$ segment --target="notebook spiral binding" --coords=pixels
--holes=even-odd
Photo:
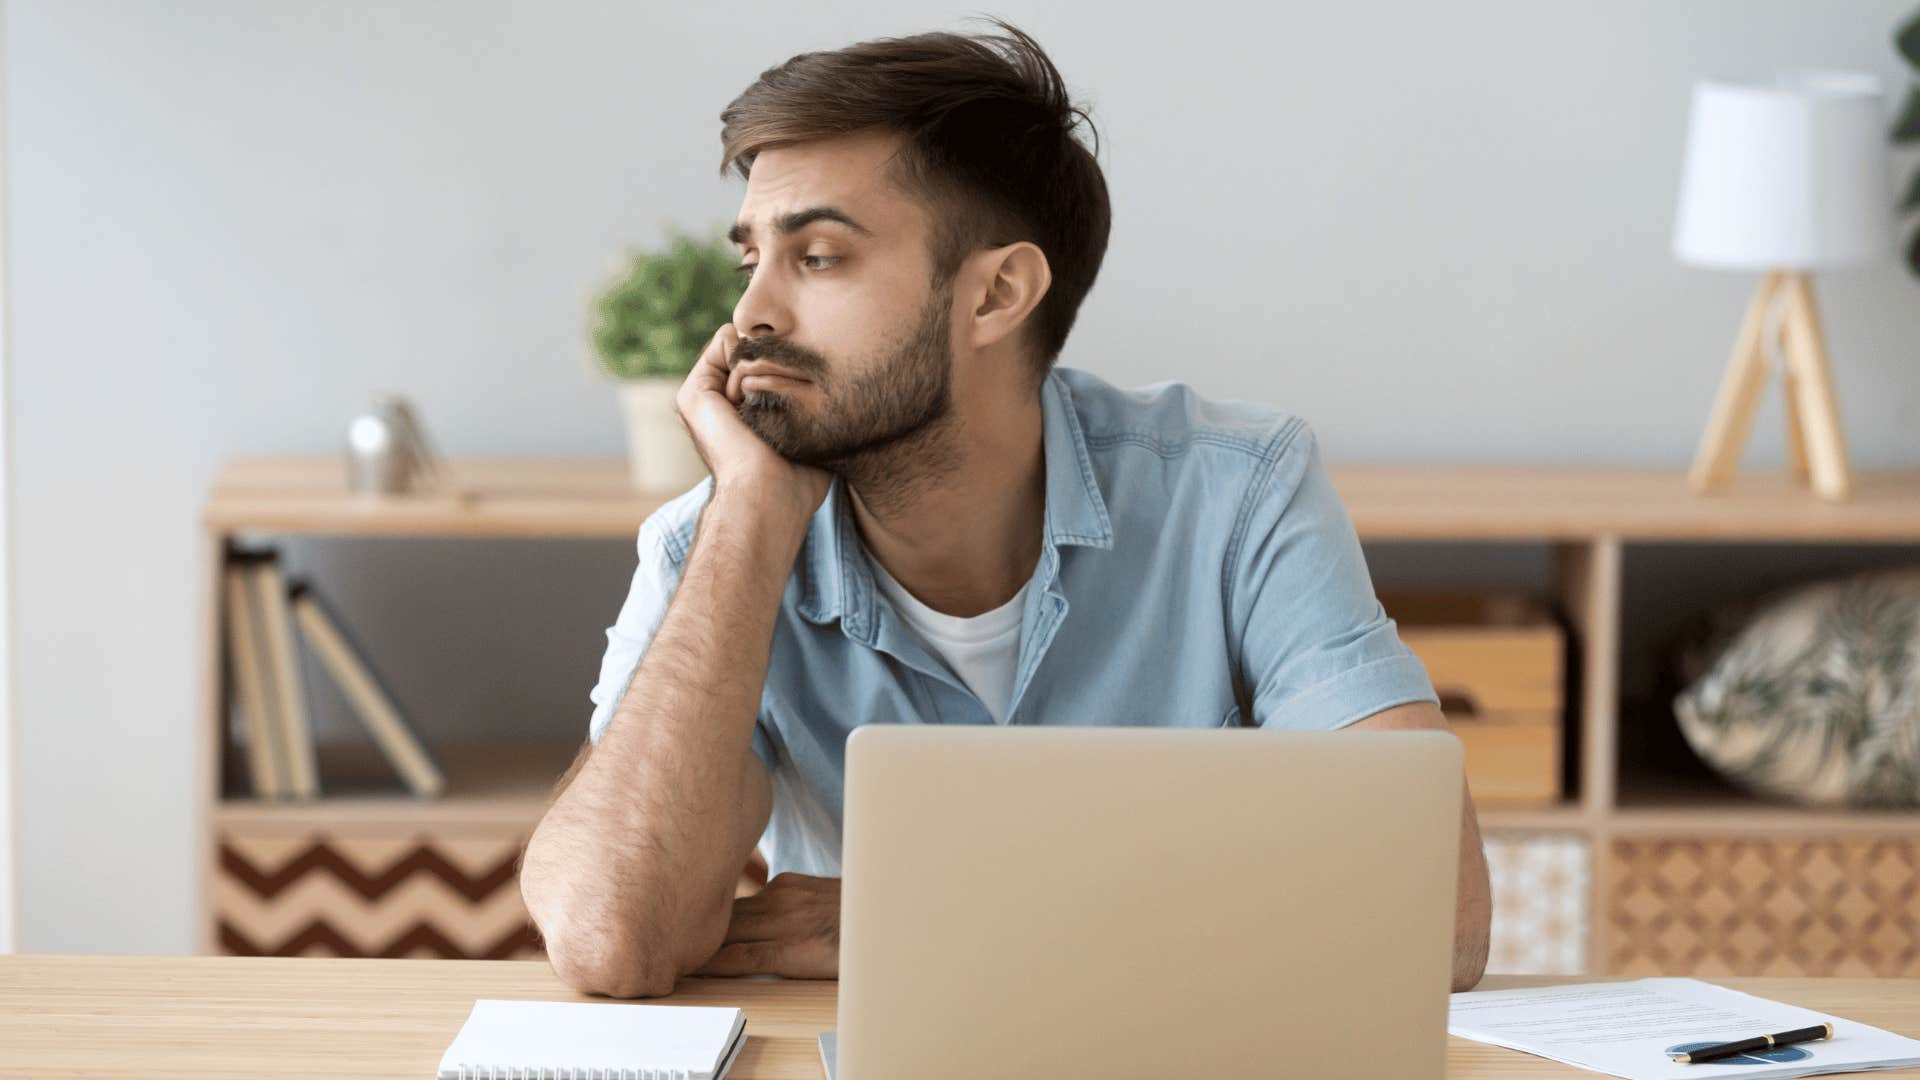
[[[693,1080],[693,1075],[684,1068],[641,1068],[557,1067],[510,1067],[506,1065],[471,1065],[465,1061],[459,1065],[459,1072],[442,1072],[442,1079],[452,1075],[454,1080]]]
[[[457,1080],[696,1080],[693,1072],[677,1069],[580,1067],[515,1067],[462,1063],[458,1064]]]

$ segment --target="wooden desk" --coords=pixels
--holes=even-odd
[[[428,1079],[477,997],[606,1001],[571,993],[542,962],[190,957],[0,956],[0,1077],[179,1078],[253,1080],[269,1075]],[[697,979],[685,981],[670,1002],[738,1005],[747,1010],[749,1039],[731,1075],[732,1080],[819,1080],[816,1034],[833,1027],[837,984],[832,982]],[[1920,979],[1723,978],[1715,983],[1843,1016],[1911,1036],[1920,1036]],[[1599,1076],[1513,1051],[1451,1038],[1446,1076],[1452,1079]],[[1583,980],[1544,976],[1488,976],[1482,990]],[[1887,1077],[1920,1077],[1920,1069],[1875,1073]]]

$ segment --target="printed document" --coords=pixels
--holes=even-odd
[[[1450,994],[1449,1034],[1501,1046],[1629,1080],[1697,1080],[1721,1076],[1729,1065],[1740,1080],[1759,1080],[1920,1066],[1920,1041],[1874,1027],[1688,978],[1644,978],[1635,980]],[[1713,1062],[1688,1064],[1672,1061],[1672,1055],[1716,1044],[1822,1024],[1833,1023],[1836,1037],[1753,1052]]]

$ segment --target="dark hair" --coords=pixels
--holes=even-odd
[[[937,290],[949,284],[967,253],[1029,239],[1045,254],[1053,279],[1030,319],[1041,375],[1054,364],[1103,260],[1111,227],[1106,181],[1097,162],[1098,132],[1091,153],[1072,134],[1078,122],[1094,128],[1086,111],[1072,103],[1058,68],[1031,37],[1003,20],[991,19],[1006,35],[973,37],[945,32],[869,40],[834,51],[802,53],[766,71],[722,111],[723,176],[731,166],[745,180],[760,151],[877,127],[907,136],[893,164],[893,181],[932,210],[933,284]]]

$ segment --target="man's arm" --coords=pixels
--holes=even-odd
[[[1288,441],[1269,456],[1271,475],[1258,475],[1246,494],[1229,564],[1236,586],[1231,594],[1230,625],[1242,628],[1239,660],[1252,723],[1265,727],[1313,730],[1333,728],[1448,728],[1424,666],[1398,637],[1396,626],[1378,600],[1355,529],[1328,476],[1313,432],[1302,420],[1282,430]],[[1491,909],[1487,870],[1470,793],[1464,791],[1452,985],[1456,991],[1476,985],[1485,969]]]
[[[716,495],[703,513],[679,588],[612,721],[536,828],[523,861],[522,891],[557,974],[585,991],[622,996],[663,994],[719,945],[728,921],[735,882],[766,824],[771,805],[769,777],[750,745],[781,593],[798,547],[798,529],[761,528],[755,509]]]
[[[1455,992],[1472,989],[1483,977],[1488,957],[1492,905],[1489,874],[1471,795],[1463,783],[1463,811],[1459,853],[1452,983],[1450,988]],[[1392,730],[1424,729],[1451,730],[1440,709],[1430,702],[1416,702],[1388,708],[1349,725],[1349,729]]]
[[[810,517],[831,482],[828,474],[781,460],[740,421],[730,359],[737,333],[723,326],[682,387],[676,404],[715,480],[671,601],[597,744],[571,767],[521,859],[521,892],[557,974],[582,991],[626,997],[664,994],[719,947],[727,928],[735,884],[770,815],[771,783],[751,745],[781,597]]]

